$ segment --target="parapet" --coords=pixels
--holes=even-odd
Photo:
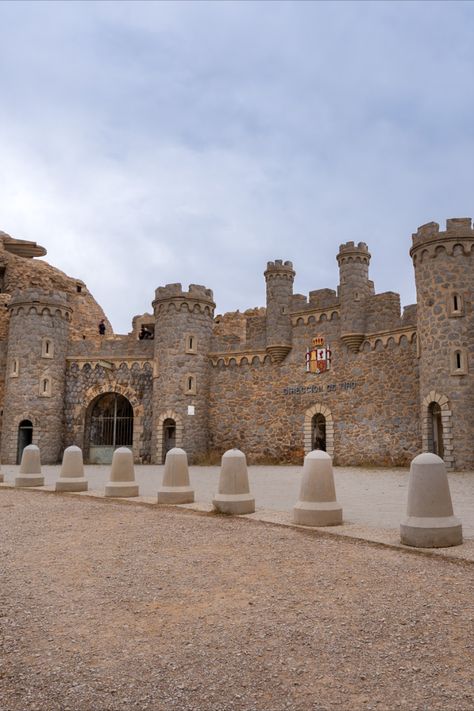
[[[287,260],[288,261],[284,261],[280,259],[274,261],[270,261],[267,263],[267,267],[264,273],[265,279],[276,277],[280,277],[289,278],[292,280],[294,279],[295,273],[292,262]]]
[[[440,227],[438,223],[434,222],[430,222],[423,225],[418,228],[416,233],[412,233],[412,241],[413,245],[410,251],[411,257],[422,246],[428,246],[437,243],[445,244],[448,252],[451,253],[453,247],[453,243],[459,240],[474,240],[474,230],[472,226],[472,218],[469,217],[465,218],[451,218],[446,220],[446,231],[440,231]],[[470,245],[468,252],[472,247]]]
[[[346,261],[363,261],[369,263],[371,256],[369,252],[367,244],[363,242],[356,243],[353,241],[349,241],[340,245],[337,259],[339,266]]]
[[[183,305],[186,305],[189,311],[198,310],[213,316],[215,306],[212,290],[201,285],[191,284],[189,286],[188,291],[184,291],[180,283],[174,283],[162,287],[158,287],[155,292],[155,299],[152,304],[155,311],[155,316],[166,304],[173,305],[179,311]]]
[[[19,313],[22,308],[32,308],[36,309],[37,313],[42,313],[44,309],[48,309],[55,313],[59,310],[62,316],[69,320],[72,311],[71,302],[69,294],[59,291],[47,291],[39,289],[30,288],[28,289],[14,291],[9,302],[8,307],[11,313]]]
[[[155,301],[162,301],[176,298],[196,300],[201,300],[213,303],[213,291],[201,285],[191,284],[189,286],[188,291],[183,291],[181,283],[173,283],[162,287],[158,287],[155,292]]]

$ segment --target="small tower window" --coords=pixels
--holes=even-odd
[[[50,376],[42,376],[40,380],[40,391],[39,393],[41,397],[50,397],[52,393],[52,382]]]
[[[195,395],[196,393],[196,378],[194,375],[188,374],[185,376],[184,389],[185,394],[191,395]]]
[[[82,291],[82,285],[78,284],[76,284],[76,289],[77,293],[81,293]]]
[[[448,315],[453,318],[463,316],[464,314],[464,300],[462,294],[458,292],[451,294],[448,298]]]
[[[468,372],[468,356],[466,348],[458,348],[452,351],[450,361],[450,371],[451,375],[466,375]]]
[[[19,373],[19,360],[18,358],[14,358],[11,363],[10,372],[10,377],[18,377]]]
[[[48,338],[43,338],[42,341],[42,352],[41,354],[43,358],[53,358],[54,352],[54,344],[52,340]]]
[[[191,354],[196,354],[197,352],[197,339],[195,335],[193,334],[186,334],[185,339],[185,352]]]

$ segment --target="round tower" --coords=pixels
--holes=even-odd
[[[351,351],[357,352],[364,338],[366,314],[365,309],[365,301],[373,292],[373,283],[368,280],[369,266],[371,256],[365,243],[359,241],[357,245],[352,241],[340,245],[339,252],[337,256],[340,276],[339,295],[340,305],[341,339]]]
[[[170,284],[156,290],[153,304],[155,320],[155,334],[153,404],[153,421],[152,460],[158,463],[163,463],[167,451],[174,447],[181,447],[186,451],[191,462],[208,451],[208,418],[210,375],[209,353],[211,349],[211,343],[215,305],[212,291],[203,286],[191,284],[188,291],[183,291],[181,284]]]
[[[9,323],[2,439],[2,462],[13,464],[19,462],[24,447],[31,443],[39,446],[43,463],[57,463],[61,458],[64,423],[64,405],[66,357],[69,327],[72,311],[65,293],[29,289],[13,294],[8,306],[10,318]]]
[[[267,263],[267,268],[264,274],[266,282],[266,349],[274,362],[281,362],[292,348],[292,337],[290,311],[291,300],[293,293],[293,285],[295,274],[291,261],[274,260],[276,261]]]
[[[410,253],[414,264],[417,295],[417,332],[419,363],[423,451],[431,451],[442,457],[449,469],[474,469],[474,449],[472,440],[474,429],[474,251],[474,232],[470,218],[447,219],[446,231],[440,231],[437,223],[432,222],[420,227],[412,237],[413,243]]]

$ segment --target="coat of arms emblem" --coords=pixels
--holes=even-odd
[[[331,351],[329,345],[325,343],[324,338],[319,336],[312,339],[312,348],[307,348],[306,355],[306,371],[310,373],[314,373],[318,374],[326,371],[330,369],[331,357]]]

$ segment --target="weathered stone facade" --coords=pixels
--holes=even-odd
[[[308,295],[293,294],[294,269],[291,261],[270,261],[265,271],[267,307],[215,316],[212,290],[192,284],[186,292],[179,283],[157,288],[152,311],[134,317],[130,334],[117,336],[83,283],[34,258],[45,254],[41,247],[0,234],[0,397],[3,403],[2,432],[2,458],[5,463],[15,463],[28,440],[41,446],[43,462],[58,462],[65,447],[74,444],[84,449],[86,461],[92,451],[130,445],[136,462],[161,462],[171,446],[186,448],[191,461],[208,461],[232,446],[245,451],[250,462],[301,462],[304,454],[317,446],[327,451],[338,465],[407,465],[419,451],[437,451],[450,469],[474,469],[474,232],[470,219],[451,219],[444,233],[432,222],[414,233],[412,250],[418,301],[401,312],[399,295],[391,292],[376,294],[369,273],[370,256],[367,244],[343,243],[337,256],[341,278],[338,289],[320,288]],[[106,335],[98,334],[98,323],[104,318]]]

